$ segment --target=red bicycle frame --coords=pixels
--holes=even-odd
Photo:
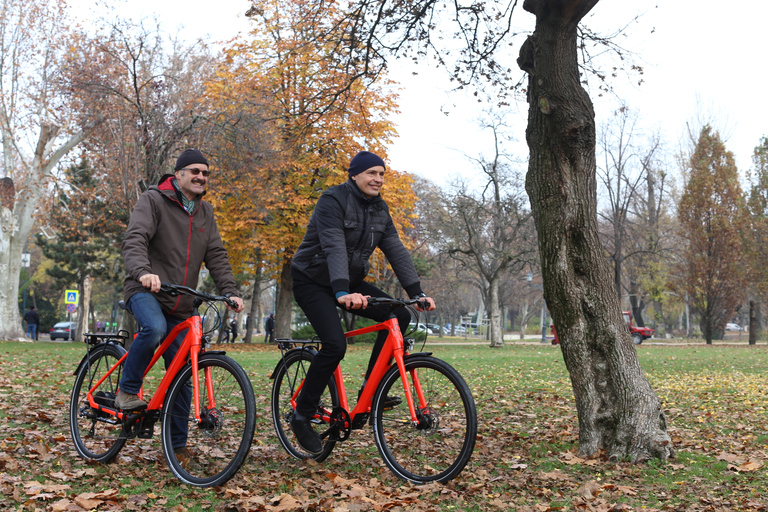
[[[193,376],[193,390],[195,414],[195,420],[201,421],[200,412],[198,379],[199,375],[198,365],[199,357],[202,350],[202,342],[203,334],[201,316],[194,315],[173,328],[154,355],[144,373],[145,378],[155,364],[182,331],[187,330],[185,337],[165,374],[147,406],[147,411],[157,410],[161,408],[171,382],[185,364],[188,356],[191,360]],[[87,398],[90,406],[105,413],[124,419],[125,413],[104,407],[97,403],[93,396],[94,391],[123,363],[128,354],[127,353],[87,392]],[[210,368],[205,369],[208,400],[208,408],[214,408],[215,404],[210,375]],[[138,394],[143,399],[143,385]]]
[[[406,352],[404,341],[397,318],[393,317],[381,323],[344,333],[346,338],[387,329],[388,336],[354,409],[350,411],[342,373],[341,366],[337,366],[333,375],[339,397],[341,407],[349,412],[350,420],[354,420],[357,415],[370,413],[373,395],[385,374],[390,367],[389,361],[394,358],[400,373],[406,399],[413,424],[418,424],[416,408],[408,382],[404,359]],[[416,392],[420,407],[426,407],[426,400],[415,370],[411,370],[411,376]],[[291,400],[292,404],[295,410],[297,398],[303,386],[303,381],[297,388]],[[327,410],[323,412],[324,420],[330,421],[331,411]]]

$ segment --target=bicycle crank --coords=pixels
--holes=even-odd
[[[335,407],[330,415],[330,425],[327,431],[322,434],[321,438],[327,437],[333,441],[345,441],[349,437],[351,430],[351,418],[347,410],[340,407]]]

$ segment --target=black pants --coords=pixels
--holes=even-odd
[[[321,396],[334,371],[344,357],[347,344],[338,314],[337,307],[338,303],[331,288],[317,284],[294,273],[293,286],[294,297],[322,342],[321,347],[308,370],[304,385],[297,401],[297,412],[306,417],[313,417]],[[389,310],[381,308],[354,309],[355,314],[381,323],[391,317]],[[366,374],[366,379],[370,374],[387,337],[389,331],[383,330],[378,333]],[[369,283],[364,282],[351,288],[350,292],[376,297],[390,297],[387,294]],[[405,308],[398,308],[393,311],[399,322],[401,333],[405,333],[410,321],[410,312]]]

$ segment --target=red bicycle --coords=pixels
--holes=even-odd
[[[248,455],[255,430],[256,405],[252,384],[241,366],[222,351],[209,351],[210,335],[226,316],[221,314],[216,303],[221,302],[237,307],[228,297],[210,295],[184,286],[162,283],[162,290],[173,295],[186,294],[194,296],[195,314],[174,328],[156,351],[146,371],[145,376],[180,333],[187,331],[179,349],[145,409],[141,411],[123,411],[114,406],[124,361],[128,353],[124,347],[127,335],[86,334],[87,353],[75,372],[76,377],[70,400],[70,431],[77,452],[85,458],[104,463],[114,459],[129,438],[153,438],[155,422],[160,421],[163,454],[173,474],[184,483],[201,487],[221,485],[235,475]],[[179,417],[188,424],[187,451],[184,457],[177,455],[172,447],[171,424]],[[199,309],[204,302],[216,317],[213,328],[204,333]],[[176,399],[183,403],[191,395],[190,407],[180,407]],[[139,394],[142,398],[146,393],[143,387]]]
[[[401,479],[417,483],[436,481],[445,483],[460,473],[469,461],[474,448],[477,431],[477,412],[470,389],[459,373],[450,365],[427,352],[410,354],[414,340],[402,337],[397,318],[393,315],[383,323],[347,332],[347,337],[388,329],[388,337],[369,378],[354,408],[350,409],[341,369],[337,367],[322,396],[320,404],[312,420],[316,428],[322,431],[323,451],[314,457],[300,447],[289,426],[307,370],[318,349],[317,341],[277,340],[282,356],[271,376],[273,380],[271,403],[273,424],[281,444],[288,453],[299,459],[313,458],[321,462],[328,457],[337,442],[345,441],[353,429],[362,429],[370,421],[378,450],[388,468]],[[368,307],[404,307],[419,303],[419,299],[394,299],[369,297]],[[403,394],[405,401],[393,407],[384,407],[387,396]]]

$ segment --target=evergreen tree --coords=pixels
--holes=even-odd
[[[731,318],[744,297],[747,280],[744,268],[745,258],[743,254],[741,232],[747,224],[746,208],[733,155],[725,146],[718,133],[706,125],[702,130],[690,162],[690,175],[679,205],[679,216],[683,238],[688,242],[682,253],[675,283],[681,295],[685,295],[694,312],[700,314],[700,327],[707,344],[711,344],[713,339],[721,338],[726,324]]]
[[[122,263],[119,258],[120,241],[129,217],[129,212],[116,208],[106,188],[109,180],[102,176],[97,176],[86,160],[82,160],[78,165],[69,167],[65,172],[67,184],[66,188],[60,188],[49,217],[49,226],[56,234],[50,239],[42,234],[37,235],[37,242],[46,257],[54,261],[54,265],[45,271],[55,280],[55,289],[63,290],[74,285],[82,292],[85,278],[106,278],[117,283]]]

